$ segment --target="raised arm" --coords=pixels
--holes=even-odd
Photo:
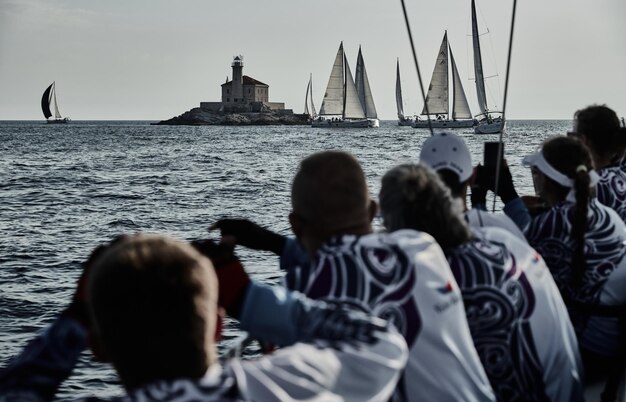
[[[265,395],[259,400],[306,400],[314,397],[320,400],[332,400],[331,395],[339,395],[343,400],[364,401],[387,401],[394,389],[400,373],[406,364],[407,348],[404,338],[382,320],[359,312],[347,310],[340,306],[312,300],[297,292],[293,292],[281,287],[270,287],[250,280],[241,264],[226,247],[207,241],[193,242],[198,249],[211,258],[215,266],[220,288],[220,297],[218,303],[228,311],[230,315],[240,320],[241,328],[256,338],[284,347],[267,358],[244,364],[245,380],[251,396]]]
[[[230,218],[219,220],[210,227],[210,230],[220,230],[222,238],[251,249],[269,251],[280,257],[280,269],[287,270],[296,266],[308,263],[309,260],[305,250],[298,243],[295,238],[284,236],[266,229],[247,219],[239,219]]]
[[[240,219],[229,218],[219,220],[210,227],[209,230],[219,230],[223,239],[229,237],[235,244],[256,250],[270,251],[279,256],[282,254],[286,237],[266,229],[247,219]]]

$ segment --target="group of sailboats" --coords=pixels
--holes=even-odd
[[[479,34],[475,6],[475,0],[471,1],[472,34],[475,80],[478,103],[481,112],[473,118],[447,37],[447,30],[444,34],[426,97],[426,103],[422,111],[421,116],[435,116],[429,120],[433,128],[465,128],[474,127],[475,133],[482,134],[498,133],[503,130],[504,124],[501,112],[490,110],[487,104]],[[398,125],[419,128],[429,128],[428,120],[417,116],[413,118],[404,114],[400,76],[399,63],[398,61],[396,76],[396,99],[398,118]],[[452,114],[449,107],[450,90],[452,90]],[[449,65],[451,69],[452,86],[449,85]]]
[[[342,41],[337,52],[319,114],[315,114],[312,98],[312,83],[311,78],[307,89],[307,96],[305,110],[312,118],[312,127],[351,127],[360,128],[379,127],[379,122],[360,46],[357,61],[355,78],[353,78],[343,47]]]

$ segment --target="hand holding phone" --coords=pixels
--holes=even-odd
[[[497,165],[499,149],[501,149],[500,156],[501,162],[504,158],[504,143],[498,141],[496,142],[484,142],[484,157],[483,162],[484,166],[490,170],[496,171]]]

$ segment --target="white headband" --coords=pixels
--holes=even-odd
[[[557,170],[546,161],[541,151],[537,152],[537,153],[525,156],[522,161],[522,165],[526,167],[535,167],[548,177],[557,183],[567,188],[572,189],[568,195],[567,199],[574,201],[574,180],[565,175]],[[590,188],[595,187],[600,178],[594,170],[589,170],[590,182]]]

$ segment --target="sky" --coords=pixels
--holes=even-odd
[[[380,119],[395,119],[395,67],[399,57],[406,113],[418,113],[423,104],[399,0],[242,0],[220,1],[196,0],[0,0],[0,120],[41,120],[40,97],[47,86],[55,80],[60,111],[74,120],[160,120],[179,115],[205,101],[220,101],[220,85],[230,76],[233,55],[244,55],[244,73],[269,85],[270,102],[285,102],[286,107],[301,113],[310,72],[313,76],[314,101],[319,109],[338,46],[342,40],[353,72],[360,44]],[[576,110],[594,103],[606,104],[622,116],[626,114],[626,0],[524,0],[518,2],[514,38],[507,115],[511,119],[570,119]],[[473,112],[477,113],[471,49],[470,0],[406,0],[423,82],[427,88],[445,29]],[[484,63],[488,82],[488,101],[492,108],[502,107],[513,0],[477,0]]]

